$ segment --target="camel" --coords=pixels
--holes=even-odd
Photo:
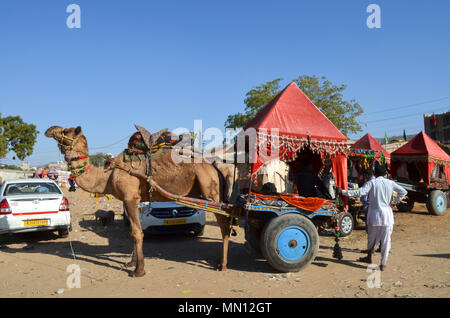
[[[57,126],[52,126],[46,130],[45,136],[55,139],[68,164],[77,185],[87,192],[103,194],[110,194],[122,201],[127,212],[130,223],[130,235],[133,241],[133,254],[130,262],[124,265],[128,267],[136,266],[131,276],[140,277],[145,276],[143,248],[143,233],[139,218],[138,203],[150,200],[149,183],[145,180],[127,172],[129,170],[145,176],[147,166],[145,162],[136,167],[136,163],[124,162],[122,153],[112,159],[116,164],[103,167],[96,167],[89,164],[89,154],[87,141],[80,127],[64,128]],[[229,182],[233,175],[231,165],[221,163],[219,167],[205,161],[199,163],[193,162],[174,163],[170,148],[162,148],[162,154],[151,161],[152,180],[167,191],[177,195],[195,197],[222,203],[224,199],[230,192],[223,186],[225,178]],[[218,270],[226,270],[229,238],[230,234],[230,216],[215,214],[221,233],[223,242],[221,255],[218,265]],[[152,191],[151,197],[153,201],[168,201],[156,191]],[[157,138],[162,131],[151,136]],[[116,166],[121,165],[121,170]]]

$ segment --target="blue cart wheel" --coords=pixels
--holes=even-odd
[[[439,190],[433,190],[428,197],[427,201],[427,207],[430,213],[434,215],[440,216],[444,214],[447,208],[447,197],[445,193]]]
[[[319,242],[319,237],[316,228],[312,222],[306,218],[298,214],[291,213],[271,219],[266,225],[263,231],[261,239],[261,252],[271,266],[281,272],[295,272],[300,270],[312,262],[317,254]]]
[[[310,248],[310,238],[307,232],[302,228],[298,226],[291,226],[282,230],[279,234],[277,238],[276,243],[277,249],[281,258],[282,258],[287,262],[295,262],[303,258],[307,253]]]

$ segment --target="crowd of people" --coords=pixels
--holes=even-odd
[[[56,169],[38,168],[33,174],[33,178],[47,178],[54,181],[59,183],[60,185],[66,183],[66,181],[69,187],[69,191],[75,191],[76,187],[74,180],[63,173],[64,174],[60,174]]]
[[[59,175],[57,170],[53,169],[39,168],[34,172],[33,177],[34,178],[48,178],[55,181],[58,180]]]

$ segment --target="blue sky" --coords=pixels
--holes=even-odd
[[[0,1],[0,112],[2,116],[19,115],[27,122],[36,124],[40,132],[33,155],[25,159],[34,165],[60,160],[56,142],[42,135],[52,124],[67,127],[81,126],[88,140],[91,152],[109,152],[116,155],[126,147],[128,137],[135,131],[134,123],[152,130],[183,127],[193,130],[195,119],[203,120],[203,128],[216,127],[222,129],[228,115],[243,111],[245,95],[252,87],[279,77],[284,79],[283,86],[302,74],[324,76],[336,84],[347,84],[345,99],[356,99],[366,111],[359,119],[366,124],[360,134],[348,136],[355,139],[368,132],[377,137],[388,135],[416,134],[423,129],[423,113],[441,113],[450,110],[450,2],[446,0],[424,1],[371,1],[231,0],[125,1],[75,0],[35,1]],[[73,2],[81,7],[81,29],[68,29],[66,7]],[[366,7],[373,2],[381,7],[381,29],[368,29]],[[2,162],[19,164],[11,152]]]

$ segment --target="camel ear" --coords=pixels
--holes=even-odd
[[[50,138],[54,138],[55,137],[55,133],[58,132],[62,131],[63,129],[62,127],[58,126],[53,126],[49,128],[48,128],[45,133],[45,136]]]
[[[79,126],[77,127],[76,127],[75,131],[75,135],[78,135],[81,131],[81,127]]]

